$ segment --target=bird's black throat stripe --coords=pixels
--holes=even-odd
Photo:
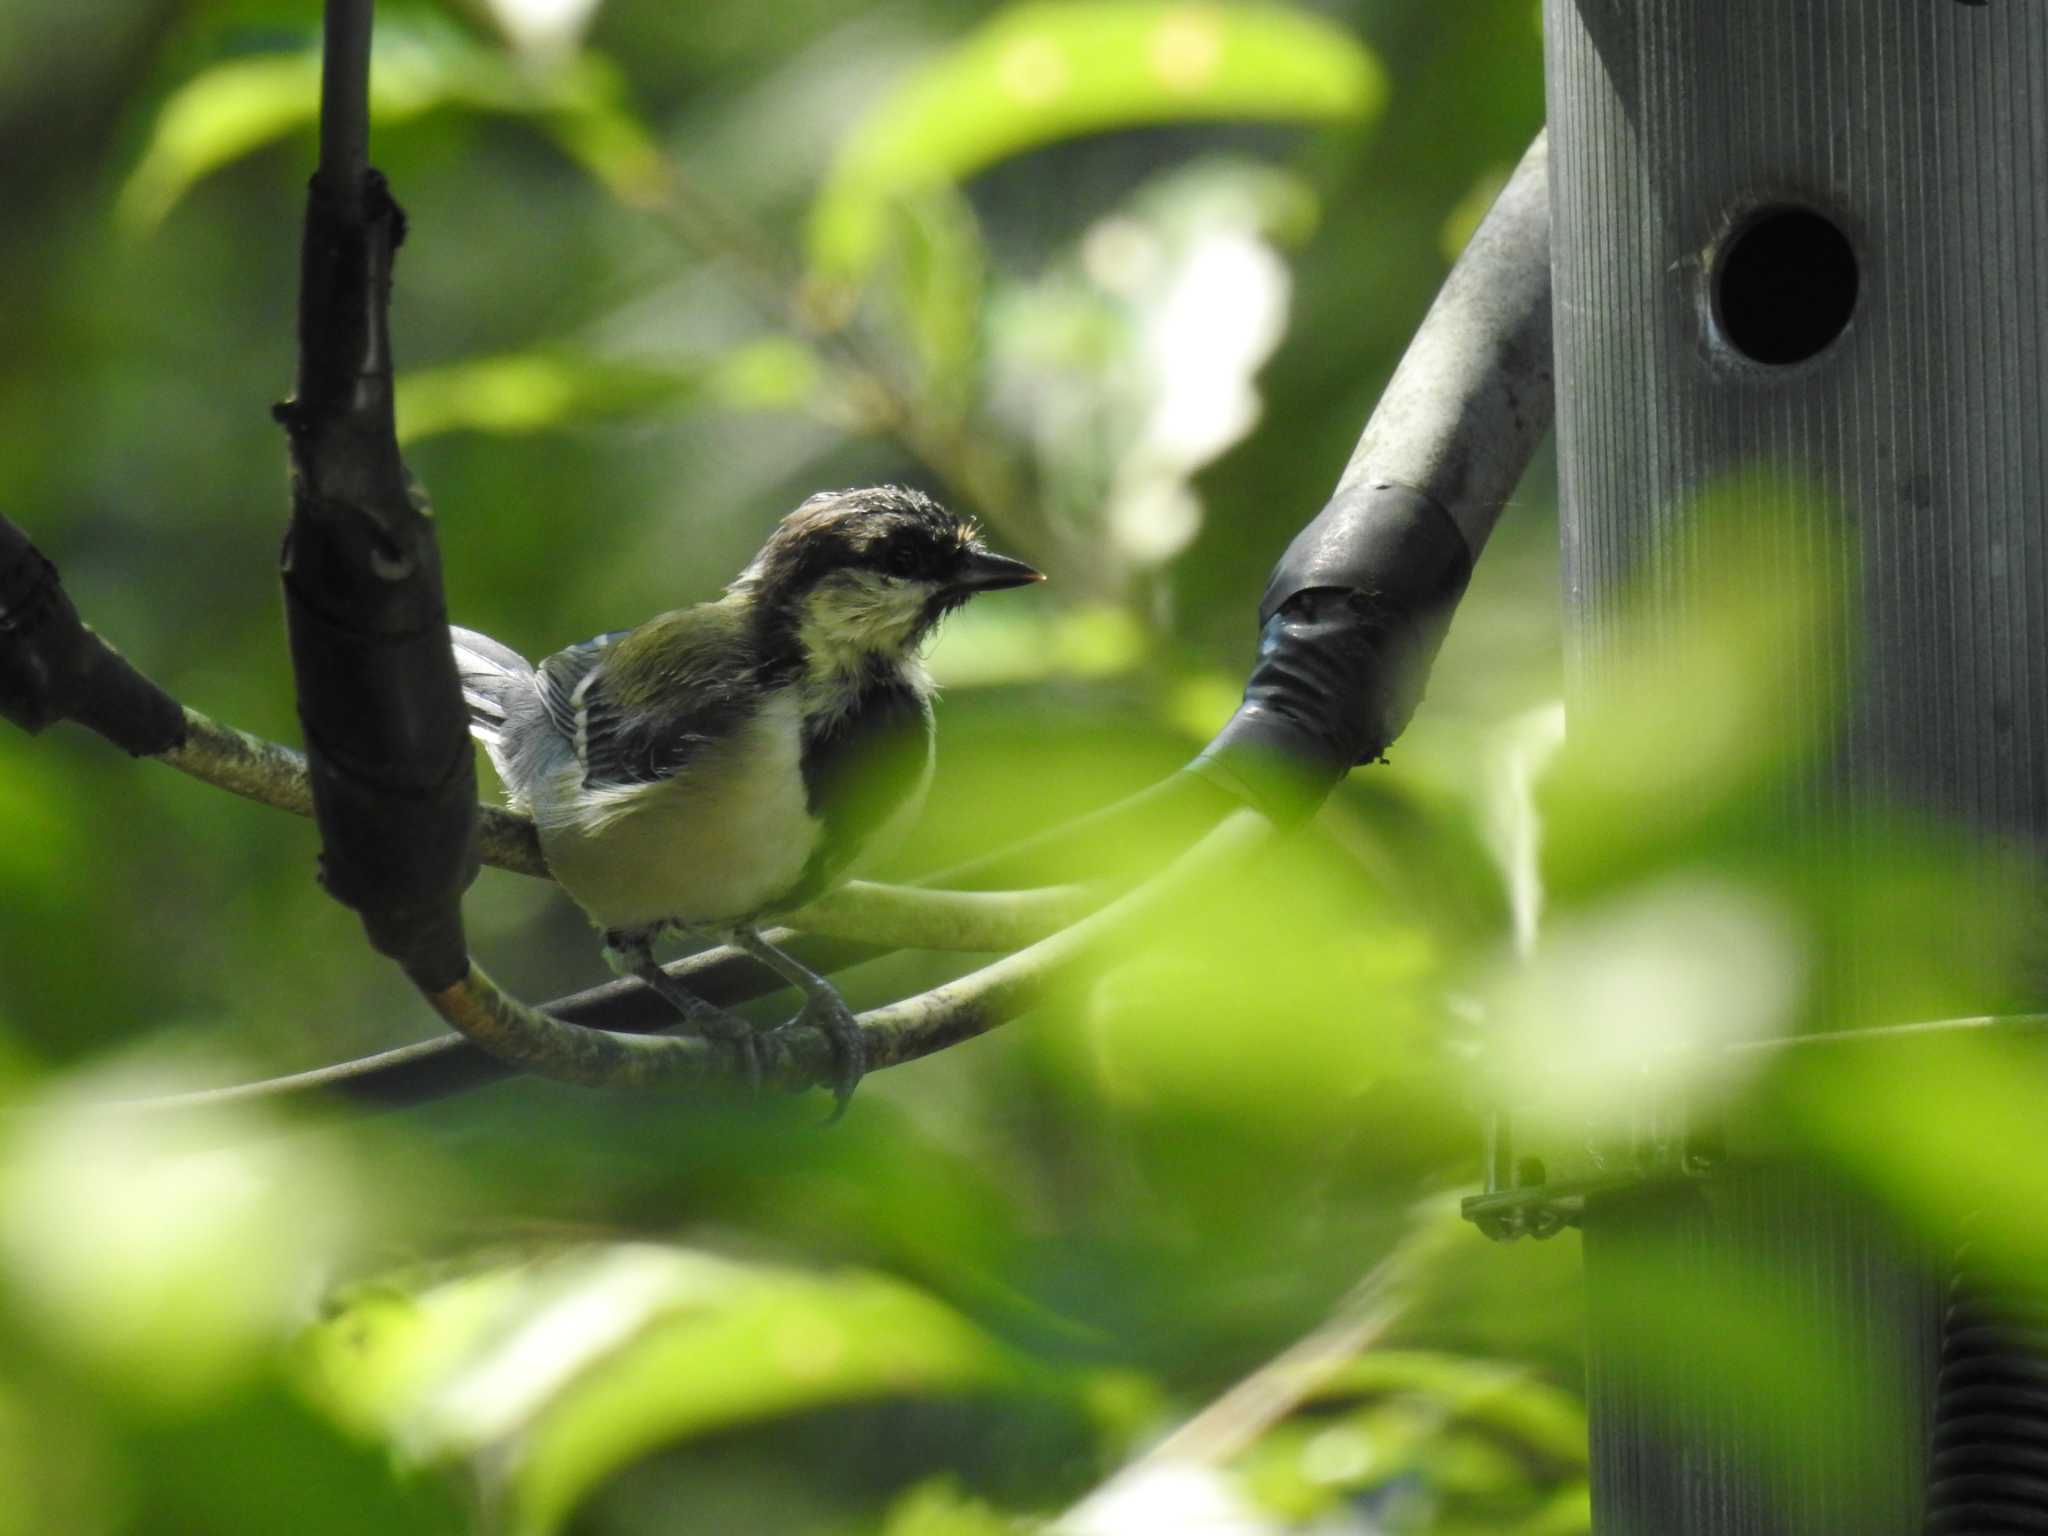
[[[930,704],[899,671],[891,670],[862,679],[852,706],[804,721],[800,761],[808,811],[822,823],[823,836],[807,867],[791,904],[799,904],[828,889],[874,835],[915,794],[925,773],[934,726]]]

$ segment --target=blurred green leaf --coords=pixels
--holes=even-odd
[[[1065,138],[1134,125],[1201,119],[1365,119],[1377,112],[1386,91],[1377,61],[1352,34],[1310,13],[1268,4],[1192,5],[1179,0],[1039,0],[1007,8],[891,91],[849,139],[814,206],[810,232],[812,269],[827,284],[860,284],[883,252],[890,206],[921,188],[958,181],[1006,157]]]
[[[974,214],[951,184],[934,184],[916,190],[893,204],[895,288],[906,334],[918,363],[922,393],[935,407],[950,414],[964,414],[973,404],[980,359],[985,292],[985,256]]]
[[[1049,1380],[942,1304],[898,1281],[864,1273],[819,1274],[737,1263],[681,1248],[621,1244],[446,1280],[408,1298],[383,1286],[363,1293],[313,1334],[306,1355],[319,1394],[349,1423],[377,1422],[415,1457],[506,1456],[505,1497],[515,1531],[551,1532],[593,1487],[663,1444],[869,1397],[1036,1392]]]
[[[0,1490],[0,1536],[44,1536],[59,1530],[70,1536],[100,1536],[122,1528],[122,1517],[133,1496],[96,1406],[46,1374],[18,1373],[19,1361],[10,1360],[7,1376],[0,1379]]]
[[[1966,1027],[1914,1035],[1874,1033],[1840,1043],[1785,1051],[1775,1060],[1764,1122],[1793,1131],[1809,1150],[1819,1151],[1860,1185],[1877,1192],[1905,1222],[1932,1234],[1940,1248],[1952,1249],[1963,1239],[1966,1213],[1982,1270],[2007,1278],[2020,1294],[2032,1294],[2048,1264],[2048,1232],[2037,1218],[2048,1191],[2048,1127],[2041,1110],[2048,1097],[2048,1069],[2039,1046],[2045,1021],[2038,1017],[2002,1028]]]
[[[454,1491],[439,1480],[398,1475],[385,1448],[349,1438],[291,1394],[273,1385],[238,1397],[205,1414],[149,1427],[125,1444],[141,1519],[124,1529],[151,1532],[203,1532],[210,1536],[267,1536],[286,1530],[297,1536],[453,1536],[474,1529]]]
[[[999,1514],[985,1502],[964,1494],[951,1478],[939,1478],[916,1486],[896,1501],[888,1511],[882,1536],[1015,1536],[1024,1529],[1020,1522]]]
[[[1437,1403],[1459,1418],[1500,1431],[1540,1455],[1568,1466],[1584,1466],[1587,1456],[1587,1425],[1584,1405],[1575,1396],[1537,1378],[1519,1366],[1429,1351],[1374,1349],[1341,1367],[1316,1393],[1312,1401],[1327,1404],[1350,1396],[1415,1395]]]
[[[1843,595],[1816,578],[1853,557],[1851,532],[1809,489],[1763,470],[1714,487],[1677,512],[1663,538],[1684,541],[1688,559],[1675,577],[1666,562],[1644,562],[1648,579],[1610,621],[1627,638],[1614,644],[1596,690],[1589,687],[1541,787],[1545,878],[1553,901],[1596,899],[1607,888],[1692,859],[1715,860],[1777,839],[1782,809],[1799,774],[1811,771],[1837,723],[1831,710],[1846,696],[1852,630]],[[1817,672],[1842,683],[1806,682],[1781,660],[1788,654],[1810,657]]]
[[[642,198],[659,171],[657,154],[625,106],[618,74],[602,60],[584,54],[544,69],[531,68],[424,12],[380,19],[375,38],[371,82],[371,112],[380,125],[404,122],[445,107],[543,119],[571,152],[622,197]],[[120,192],[117,215],[130,230],[145,230],[160,222],[198,180],[257,149],[314,124],[319,107],[320,57],[316,46],[304,50],[230,59],[200,72],[168,96],[155,117],[147,147]]]
[[[1107,605],[1087,605],[1061,610],[1019,604],[970,606],[949,619],[930,655],[934,675],[943,687],[966,688],[1044,681],[1055,678],[1106,678],[1126,674],[1138,666],[1149,652],[1149,638],[1139,621],[1124,608]]]
[[[650,1318],[645,1329],[576,1379],[531,1426],[522,1441],[512,1484],[515,1531],[552,1532],[575,1504],[601,1480],[662,1444],[706,1432],[863,1398],[1019,1391],[1036,1381],[1019,1360],[948,1308],[891,1278],[855,1273],[821,1276],[786,1270],[727,1266],[694,1275],[680,1306]]]
[[[1513,171],[1511,164],[1488,167],[1473,184],[1445,218],[1439,236],[1439,249],[1447,263],[1455,262],[1506,185]]]
[[[400,442],[413,442],[454,431],[517,434],[558,427],[586,419],[630,415],[687,398],[700,387],[702,377],[684,370],[635,366],[565,353],[536,351],[486,357],[402,374],[396,384],[396,409]]]
[[[0,1280],[43,1339],[84,1374],[119,1386],[136,1407],[172,1414],[228,1396],[259,1374],[290,1331],[309,1285],[360,1233],[366,1219],[351,1189],[351,1167],[338,1143],[305,1135],[287,1139],[277,1118],[253,1107],[150,1113],[131,1102],[191,1085],[180,1076],[131,1069],[85,1075],[24,1110],[10,1122],[0,1175]]]
[[[1429,1530],[1523,1530],[1525,1522],[1551,1521],[1557,1495],[1583,1486],[1588,1434],[1583,1407],[1572,1396],[1533,1379],[1520,1365],[1427,1352],[1372,1349],[1348,1364],[1289,1418],[1266,1433],[1241,1460],[1240,1471],[1261,1505],[1296,1522],[1308,1521],[1362,1491],[1402,1485],[1419,1508],[1430,1509]]]
[[[406,444],[458,431],[505,436],[552,430],[584,422],[645,416],[700,401],[749,410],[800,411],[814,398],[821,377],[815,356],[802,342],[769,336],[738,347],[713,360],[663,366],[597,357],[565,350],[538,350],[483,357],[402,374],[395,385],[398,437]]]

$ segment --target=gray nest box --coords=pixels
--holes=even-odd
[[[1774,659],[1841,714],[1834,765],[1804,792],[1794,814],[1853,856],[1863,795],[1930,808],[1976,831],[1986,862],[2048,845],[2048,134],[2048,0],[1545,0],[1558,430],[1566,585],[1568,691],[1583,697],[1616,658],[1623,596],[1683,609],[1700,552],[1696,493],[1765,464],[1820,492],[1851,532],[1815,575],[1840,587],[1858,629],[1846,680],[1812,654]],[[1948,1239],[1901,1231],[1856,1191],[1794,1162],[1729,1158],[1677,1122],[1641,1125],[1635,1169],[1515,1146],[1507,1124],[1472,1216],[1499,1237],[1581,1226],[1587,1275],[1595,1527],[1601,1536],[1862,1536],[2048,1531],[2048,1302],[1986,1296]],[[1762,1318],[1860,1384],[1849,1393],[1815,1382],[1809,1441],[1776,1380],[1731,1343]],[[1762,494],[1748,529],[1783,562],[1820,562],[1810,522],[1773,529]],[[1659,1355],[1653,1313],[1729,1314],[1728,1338],[1694,1327]],[[1702,1281],[1643,1256],[1697,1255]]]

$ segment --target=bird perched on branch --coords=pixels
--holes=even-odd
[[[485,745],[515,808],[532,816],[551,872],[603,931],[607,962],[660,992],[700,1033],[739,1042],[751,1082],[758,1082],[758,1050],[746,1021],[691,994],[656,965],[651,946],[668,929],[693,928],[735,945],[802,990],[807,1000],[793,1022],[818,1027],[833,1041],[840,1112],[866,1067],[860,1027],[833,985],[763,940],[757,922],[826,892],[917,811],[929,779],[933,747],[932,686],[918,652],[939,619],[977,594],[1043,580],[1033,567],[988,549],[973,525],[915,490],[884,486],[815,495],[787,516],[722,597],[571,646],[534,665],[495,640],[457,627],[451,632],[474,735]]]

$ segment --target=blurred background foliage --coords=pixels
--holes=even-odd
[[[1065,1517],[1063,1530],[1579,1533],[1587,1528],[1574,1240],[1495,1251],[1447,1210],[1477,1180],[1484,1106],[1539,1081],[1572,1116],[1639,1089],[1647,1058],[1675,1085],[1772,1099],[1816,1148],[1912,1216],[1930,1159],[1964,1157],[1933,1129],[1881,1138],[1826,1084],[1702,1066],[1723,1042],[1876,1010],[1929,1016],[2003,971],[1996,941],[1966,981],[1921,920],[1958,911],[1957,854],[1938,828],[1884,824],[1884,858],[1830,879],[1783,828],[1826,724],[1791,731],[1756,662],[1842,623],[1781,585],[1732,580],[1704,594],[1682,666],[1659,644],[1613,714],[1589,716],[1544,790],[1555,941],[1531,964],[1538,778],[1558,745],[1560,662],[1554,493],[1539,470],[1494,537],[1415,727],[1233,892],[1020,1026],[867,1083],[847,1123],[820,1135],[815,1104],[608,1099],[529,1082],[380,1118],[257,1102],[203,1116],[122,1108],[119,1101],[320,1064],[432,1032],[417,999],[313,882],[313,829],[130,762],[71,729],[0,740],[0,1081],[9,1100],[0,1225],[0,1531],[735,1531],[981,1536]],[[925,821],[885,874],[938,869],[1120,796],[1184,762],[1234,707],[1267,567],[1324,498],[1434,288],[1541,120],[1540,37],[1530,0],[1276,4],[451,0],[378,8],[374,154],[411,216],[393,304],[403,436],[439,512],[453,616],[534,654],[716,592],[785,509],[820,487],[898,479],[940,492],[1054,577],[1040,593],[976,605],[940,637],[942,765]],[[296,739],[273,569],[286,501],[271,403],[290,386],[297,233],[318,83],[312,0],[12,0],[0,13],[0,177],[0,503],[56,560],[87,619],[183,700],[250,731]],[[1332,1312],[1395,1249],[1415,1256],[1386,1348],[1346,1357],[1205,1466],[1117,1468]],[[592,934],[546,886],[487,871],[467,906],[482,963],[535,1000],[600,979]],[[903,995],[961,962],[906,954],[851,974],[856,1003]],[[2018,1067],[1984,1060],[2009,1135],[2038,1141]],[[1968,911],[1997,936],[2005,910],[1976,879]]]

